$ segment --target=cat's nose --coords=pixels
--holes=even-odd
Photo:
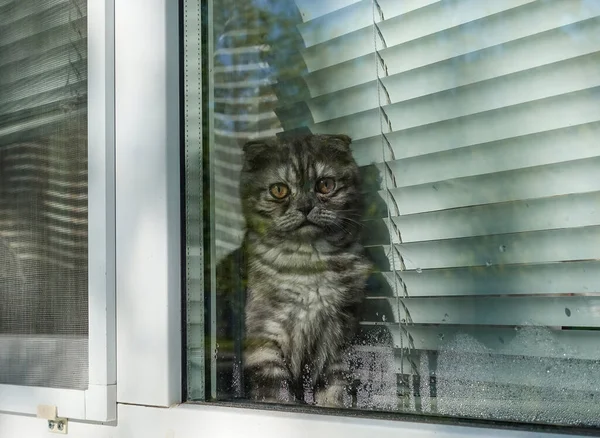
[[[304,201],[306,202],[299,203],[297,206],[297,210],[301,212],[304,216],[307,216],[309,214],[313,207],[312,203],[309,201]]]

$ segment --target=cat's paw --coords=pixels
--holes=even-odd
[[[315,405],[325,407],[341,408],[345,407],[344,400],[345,388],[341,385],[333,385],[317,390],[315,394]]]
[[[285,404],[292,403],[295,401],[293,396],[289,390],[286,382],[282,383],[280,388],[272,388],[262,387],[255,390],[251,393],[250,399],[254,401],[266,403],[277,404]]]

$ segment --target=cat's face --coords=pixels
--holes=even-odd
[[[360,224],[361,205],[359,171],[350,151],[350,138],[343,135],[312,135],[288,140],[269,139],[249,142],[244,147],[245,154],[240,187],[244,212],[248,228],[261,235],[293,240],[310,241],[325,239],[333,243],[356,241]]]

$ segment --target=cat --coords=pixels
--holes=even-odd
[[[345,135],[309,135],[290,139],[274,138],[250,141],[244,145],[244,159],[240,182],[242,207],[247,229],[242,247],[246,265],[245,324],[245,340],[242,354],[246,396],[252,400],[272,402],[308,402],[323,406],[343,406],[347,383],[347,366],[344,359],[344,352],[355,334],[367,279],[372,268],[359,242],[362,210],[360,175],[350,149],[351,139]],[[305,400],[305,394],[312,394],[312,400]]]

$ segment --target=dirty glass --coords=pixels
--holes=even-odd
[[[198,2],[184,1],[187,263],[187,385],[189,400],[227,400],[332,406],[354,409],[560,425],[600,427],[600,126],[600,2],[581,0],[504,0],[496,2],[415,0],[279,0],[212,0],[201,8]],[[299,330],[307,314],[319,311],[326,284],[339,293],[344,286],[327,276],[330,268],[349,275],[346,265],[325,263],[322,275],[310,270],[289,277],[290,260],[303,260],[303,251],[324,258],[319,242],[309,241],[308,248],[290,244],[296,231],[266,244],[274,219],[295,208],[308,218],[331,205],[345,183],[335,179],[350,152],[360,172],[361,215],[339,222],[351,234],[360,230],[360,244],[372,267],[363,281],[364,297],[352,314],[359,317],[358,327],[339,364],[345,384],[341,398],[318,396],[336,377],[323,377],[322,351],[334,348],[328,337],[337,311],[312,320],[309,330]],[[288,299],[287,304],[255,303],[257,294]],[[328,159],[331,176],[305,163]],[[289,168],[309,167],[300,184]],[[303,289],[301,275],[323,277]],[[270,274],[256,274],[272,255]],[[259,361],[271,361],[271,370],[255,371]],[[294,330],[316,333],[312,344]],[[269,335],[256,340],[257,323]],[[284,312],[288,302],[305,303]],[[297,348],[304,352],[298,371]],[[276,206],[260,210],[266,199]],[[340,231],[325,227],[325,235]]]

